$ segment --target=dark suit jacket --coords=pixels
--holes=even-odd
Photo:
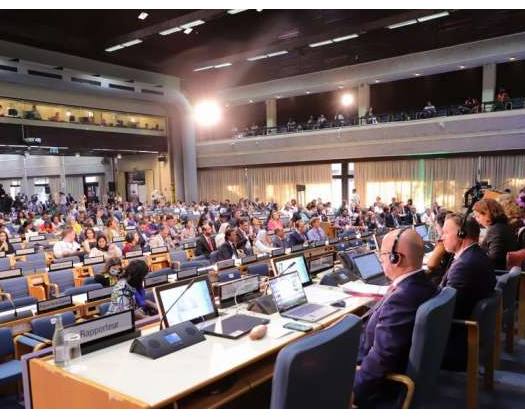
[[[390,213],[386,213],[384,216],[384,223],[386,227],[395,227],[395,223],[394,216]]]
[[[507,252],[517,250],[517,239],[509,225],[505,223],[495,223],[488,228],[486,235],[481,245],[482,248],[485,249],[494,266],[495,269],[506,269],[506,256]]]
[[[361,407],[374,406],[374,400],[381,396],[385,385],[384,377],[389,373],[400,373],[405,371],[408,359],[416,313],[419,306],[435,295],[437,291],[436,286],[426,278],[425,274],[423,269],[401,281],[393,292],[384,297],[383,301],[374,308],[366,324],[361,340],[359,355],[361,362],[361,368],[356,373],[354,385],[355,404]]]
[[[211,252],[215,250],[217,250],[216,247],[215,243],[214,238],[210,238],[214,247],[210,249],[207,241],[203,235],[200,236],[199,236],[196,242],[196,248],[195,253],[197,256],[202,255],[207,256],[205,257],[209,258]]]
[[[218,253],[217,258],[218,261],[229,259],[231,259],[234,253],[234,247],[231,246],[229,242],[225,241],[218,249]],[[235,256],[238,257],[238,254],[235,248]]]
[[[288,237],[288,241],[290,246],[294,246],[299,244],[303,244],[307,240],[306,235],[301,235],[298,231],[294,230]]]
[[[282,248],[286,248],[291,247],[287,238],[282,239],[276,235],[274,235],[272,239],[272,243],[274,247]]]
[[[448,286],[457,289],[454,318],[459,319],[468,319],[478,301],[492,295],[496,282],[493,264],[487,255],[476,243],[462,252],[458,259],[454,260],[447,271],[444,275],[440,287]]]

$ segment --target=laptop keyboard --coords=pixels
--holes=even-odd
[[[306,304],[290,311],[287,314],[297,317],[321,318],[326,316],[334,311],[333,307],[324,306],[315,304]]]

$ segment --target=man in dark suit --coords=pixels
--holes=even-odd
[[[288,240],[284,231],[282,228],[276,228],[274,231],[274,235],[272,239],[272,244],[274,247],[281,248],[286,248],[290,247]]]
[[[372,309],[361,339],[359,354],[360,368],[356,373],[354,385],[354,403],[359,407],[373,407],[380,406],[383,399],[390,399],[390,387],[385,378],[386,374],[405,372],[411,343],[416,313],[419,306],[435,295],[437,291],[436,286],[426,278],[422,265],[424,253],[424,243],[416,231],[407,229],[392,231],[383,238],[380,256],[385,274],[391,282],[391,286],[381,302]]]
[[[225,240],[223,244],[218,248],[218,254],[217,259],[218,261],[230,259],[234,256],[239,259],[239,255],[237,251],[237,234],[236,230],[232,228],[228,228],[225,233]]]
[[[203,225],[203,234],[197,239],[196,243],[196,247],[195,254],[198,256],[203,255],[207,258],[209,258],[211,252],[217,250],[214,238],[211,237],[213,232],[212,226],[209,222]]]
[[[289,235],[288,239],[290,246],[294,246],[299,244],[303,244],[308,241],[308,240],[305,233],[306,228],[305,227],[305,223],[301,220],[297,220],[295,223],[295,227],[293,232]]]
[[[446,251],[455,255],[449,268],[445,273],[440,284],[441,287],[449,286],[457,289],[454,317],[456,319],[469,319],[477,302],[493,294],[496,281],[493,265],[489,257],[479,245],[480,227],[476,220],[470,215],[464,223],[464,216],[460,214],[448,214],[443,227],[442,241]],[[450,333],[443,364],[446,368],[463,370],[466,366],[467,348],[467,337],[465,327],[454,324]],[[463,234],[458,234],[461,229]]]

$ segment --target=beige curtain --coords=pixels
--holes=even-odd
[[[505,156],[484,156],[481,158],[480,171],[481,180],[487,180],[495,188],[500,191],[509,188],[513,194],[517,194],[521,188],[525,187],[525,155],[507,155]]]
[[[78,203],[84,194],[84,189],[83,176],[66,176],[66,194],[69,192]]]
[[[242,168],[199,170],[198,177],[200,199],[215,199],[219,200],[228,199],[235,201],[247,197],[277,202],[283,204],[293,198],[297,198],[296,185],[305,185],[305,200],[309,201],[319,197],[326,201],[331,200],[331,171],[329,163],[321,165],[283,166],[253,168]]]
[[[152,194],[154,189],[154,174],[153,170],[149,169],[145,171],[145,180],[147,197],[146,198],[146,203],[150,204],[152,202],[151,199]]]
[[[200,200],[220,200],[229,199],[232,201],[237,201],[248,196],[247,189],[247,185],[244,168],[238,168],[224,169],[204,169],[198,171],[198,184]]]

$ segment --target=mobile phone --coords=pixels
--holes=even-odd
[[[312,326],[302,324],[300,323],[291,322],[284,324],[283,327],[289,329],[302,332],[307,332],[312,330]]]

